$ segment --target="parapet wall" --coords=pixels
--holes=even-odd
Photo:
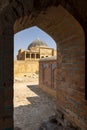
[[[25,76],[23,75],[27,76],[25,75],[29,76],[33,74],[33,73],[37,73],[39,68],[39,66],[38,61],[23,61],[19,60],[21,61],[14,61],[14,77],[17,76]]]

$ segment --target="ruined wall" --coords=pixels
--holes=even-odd
[[[49,60],[51,59],[47,60],[46,59],[44,60],[40,60],[39,65],[39,87],[44,91],[50,95],[54,97],[56,97],[56,66],[57,68],[56,60]]]
[[[34,61],[36,60],[32,61],[14,61],[14,74],[15,78],[17,76],[24,76],[24,75],[28,76],[32,76],[33,73],[37,73],[39,70],[39,65],[38,61]]]

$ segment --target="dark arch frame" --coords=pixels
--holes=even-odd
[[[10,73],[9,77],[8,74],[9,74],[9,70],[12,72],[13,72],[12,68],[10,67],[13,66],[13,55],[9,55],[12,54],[13,54],[13,44],[10,43],[13,43],[13,39],[12,36],[14,33],[13,29],[14,23],[15,20],[20,17],[24,15],[25,12],[26,14],[32,12],[31,15],[30,19],[33,21],[34,16],[35,17],[37,17],[37,14],[35,14],[35,11],[38,12],[42,11],[38,9],[37,9],[35,5],[34,5],[35,7],[31,6],[36,10],[34,11],[32,11],[31,7],[30,10],[25,10],[24,12],[24,10],[27,6],[25,0],[25,6],[24,8],[22,4],[21,3],[21,2],[14,1],[16,2],[12,2],[11,5],[7,6],[4,10],[4,11],[1,12],[0,17],[2,17],[2,19],[0,21],[0,42],[1,40],[0,49],[1,54],[0,57],[0,66],[1,70],[0,81],[2,87],[0,88],[1,90],[1,99],[2,99],[1,101],[2,105],[1,107],[0,116],[2,119],[2,120],[6,119],[7,116],[8,118],[8,120],[11,126],[11,129],[13,129],[13,107],[12,109],[13,104],[12,100],[13,94],[13,73]],[[4,103],[7,99],[6,100],[4,96],[3,96],[6,92],[6,90],[9,85],[8,93],[10,93],[10,97],[9,95],[8,100],[10,100],[11,104],[10,105],[9,110],[7,110],[7,106],[4,105]],[[79,20],[78,20],[84,29],[85,30],[86,25],[85,21],[80,21],[83,19]],[[10,62],[6,64],[6,59],[10,60],[8,61]],[[42,7],[42,5],[43,5],[39,0],[39,3],[41,3],[40,7]],[[47,9],[45,8],[48,8],[43,6],[44,8],[41,10]],[[50,4],[48,4],[46,5],[50,7]],[[3,49],[6,53],[4,55]],[[54,2],[52,2],[54,6],[55,5]],[[68,11],[72,13],[74,11]],[[14,4],[16,4],[16,5],[14,8]],[[7,43],[11,44],[9,45],[9,47]],[[85,88],[86,89],[85,92],[87,92],[87,89]],[[33,24],[34,23],[32,21],[32,26]],[[66,6],[65,8],[68,10]],[[85,33],[86,34],[87,34],[86,30]],[[7,67],[8,65],[8,69],[7,71]],[[4,123],[3,121],[3,125],[4,127]],[[18,6],[18,8],[15,7]],[[8,54],[8,55],[6,54],[7,52]],[[31,3],[33,6],[32,2]],[[79,16],[78,12],[77,13]],[[56,5],[57,7],[57,4]],[[12,17],[13,16],[15,17]]]

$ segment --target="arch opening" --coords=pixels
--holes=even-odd
[[[45,91],[46,92],[47,90],[48,95],[50,95],[50,91],[54,91],[52,92],[55,93],[57,92],[53,89],[55,88],[56,90],[56,87],[52,80],[52,84],[50,84],[50,80],[54,74],[55,73],[51,73],[53,67],[49,68],[49,72],[47,72],[44,71],[44,68],[42,68],[42,70],[39,69],[42,64],[44,65],[46,61],[46,58],[52,58],[54,55],[56,58],[56,50],[55,41],[49,36],[44,32],[42,30],[35,26],[33,26],[33,27],[17,33],[16,34],[14,37],[14,47],[15,45],[14,52],[14,60],[15,58],[14,65],[14,109],[14,125],[15,129],[16,127],[24,129],[25,126],[29,127],[29,129],[38,129],[41,122],[38,120],[41,120],[42,118],[42,113],[45,112],[43,116],[43,121],[47,119],[45,118],[49,118],[49,111],[54,114],[55,105],[52,105],[56,103],[55,102],[49,98],[48,98],[46,94],[42,93],[41,90]],[[41,75],[43,75],[43,71],[44,73],[45,78],[47,74],[48,73],[48,74],[50,78],[48,80],[47,78],[43,79],[42,80]],[[57,64],[55,63],[57,62],[53,63],[51,62],[54,62],[54,59],[52,59],[50,64]],[[46,87],[49,89],[44,90],[43,87],[45,88],[46,82],[47,84],[47,86]],[[40,61],[43,55],[44,56],[44,61]],[[50,104],[46,105],[45,100]],[[38,116],[37,113],[38,109],[39,111]],[[23,120],[25,120],[27,121],[23,123]],[[39,79],[39,85],[38,82],[38,77]],[[15,54],[16,56],[17,54],[17,60],[16,58]],[[53,77],[55,80],[55,76],[53,76]],[[24,42],[29,41],[26,43]],[[34,103],[35,105],[35,106],[33,105]],[[52,95],[53,96],[56,94]],[[25,118],[28,117],[27,119]],[[31,123],[28,122],[33,122]],[[17,40],[16,38],[17,36]],[[49,74],[50,73],[51,75],[50,75]],[[34,122],[34,126],[33,124]]]

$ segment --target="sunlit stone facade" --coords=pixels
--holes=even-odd
[[[17,57],[17,60],[38,60],[42,58],[54,56],[56,56],[56,50],[53,48],[49,48],[46,43],[43,42],[39,39],[37,39],[31,43],[28,47],[27,50],[19,49]]]
[[[54,56],[56,56],[56,50],[53,48],[49,48],[46,43],[43,42],[39,39],[34,40],[28,47],[27,50],[19,49],[17,57],[17,59],[18,60],[14,61],[14,76],[25,76],[23,75],[29,76],[33,74],[34,73],[39,73],[39,60],[41,59],[48,58]]]

